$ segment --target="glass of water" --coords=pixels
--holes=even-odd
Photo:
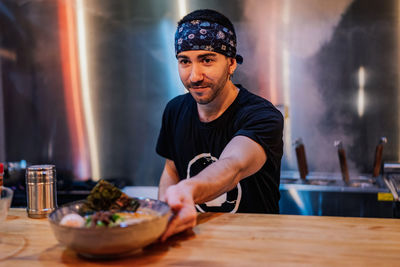
[[[0,222],[4,221],[6,219],[8,212],[9,209],[11,205],[11,201],[13,196],[13,191],[9,188],[2,186],[0,186]]]

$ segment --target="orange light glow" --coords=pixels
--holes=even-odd
[[[277,79],[277,58],[278,54],[277,47],[276,41],[277,43],[276,29],[277,25],[276,21],[276,13],[278,12],[272,12],[272,15],[270,19],[270,30],[272,31],[270,35],[269,36],[269,89],[269,99],[272,103],[276,105],[277,103],[277,92],[278,88]],[[274,0],[273,5],[274,10],[277,10],[276,3]]]
[[[82,101],[80,91],[80,84],[78,59],[76,34],[76,29],[74,9],[70,1],[58,0],[58,14],[60,46],[61,54],[65,101],[68,124],[68,128],[70,132],[70,137],[72,148],[74,167],[74,176],[80,180],[86,180],[90,177],[89,162],[88,156],[85,144],[85,139],[86,141],[84,118],[82,110]]]

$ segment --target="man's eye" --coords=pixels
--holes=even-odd
[[[203,58],[203,62],[208,64],[212,62],[213,60],[209,58],[205,58],[204,60]]]
[[[189,61],[185,59],[182,59],[178,62],[181,64],[188,64],[189,62]]]

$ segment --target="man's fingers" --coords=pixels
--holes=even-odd
[[[196,224],[197,215],[193,201],[193,197],[189,191],[185,190],[185,188],[181,188],[179,183],[176,185],[169,186],[166,192],[165,197],[166,201],[171,208],[174,215],[171,219],[166,230],[161,238],[161,241],[164,241],[170,236],[177,233],[192,227]]]
[[[192,213],[188,210],[182,209],[172,218],[168,225],[167,229],[164,233],[161,239],[161,241],[165,241],[168,237],[182,231],[195,226],[196,224],[197,213]]]
[[[183,217],[182,219],[182,215],[178,213],[172,218],[168,224],[167,229],[165,233],[169,235],[169,236],[175,233],[177,228],[182,228],[179,226],[184,225],[189,225],[189,226],[193,225],[191,217]]]
[[[191,222],[189,222],[185,224],[175,225],[169,225],[167,229],[164,233],[161,238],[162,243],[163,242],[171,236],[175,234],[179,233],[183,231],[194,227],[194,224]]]
[[[182,200],[178,197],[174,195],[176,194],[169,194],[167,198],[165,200],[171,208],[174,213],[176,213],[181,209],[183,205]]]

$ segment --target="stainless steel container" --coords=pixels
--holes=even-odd
[[[41,218],[45,217],[54,210],[57,206],[56,179],[56,171],[54,165],[35,165],[27,168],[26,173],[27,206],[27,212],[29,217],[34,218]]]

